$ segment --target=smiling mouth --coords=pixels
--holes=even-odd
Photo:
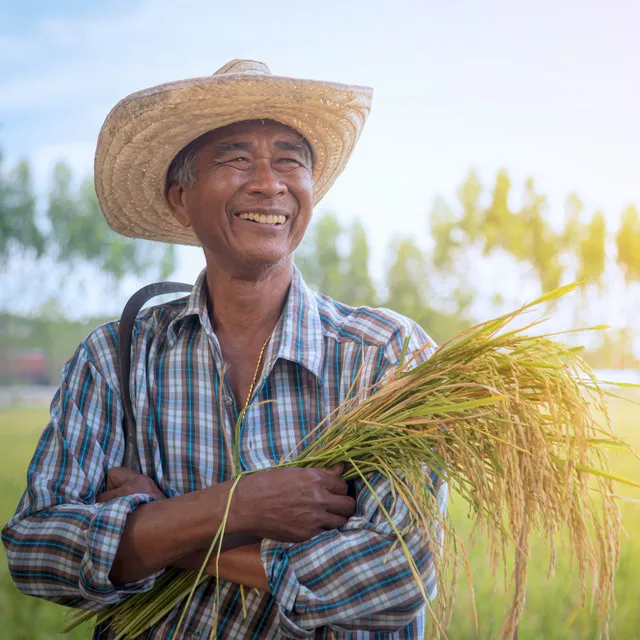
[[[238,214],[238,217],[243,220],[249,221],[260,224],[276,226],[280,226],[284,224],[287,219],[285,215],[277,214],[267,214],[247,212]]]

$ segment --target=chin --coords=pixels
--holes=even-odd
[[[289,265],[293,262],[293,253],[272,252],[266,253],[244,255],[240,265],[241,270],[249,275],[252,274],[268,272],[275,269]]]

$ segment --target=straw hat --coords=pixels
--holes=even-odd
[[[314,159],[315,204],[322,198],[344,168],[359,136],[370,108],[372,89],[365,87],[273,76],[264,63],[247,60],[233,60],[209,77],[183,80],[164,84],[134,93],[120,101],[108,115],[99,134],[95,160],[95,186],[102,211],[109,225],[117,232],[127,236],[182,244],[199,245],[191,229],[184,229],[173,217],[164,195],[166,176],[171,161],[184,146],[206,132],[236,122],[255,119],[271,119],[288,125],[303,135],[312,147]]]

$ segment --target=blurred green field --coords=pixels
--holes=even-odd
[[[597,620],[589,611],[581,608],[579,588],[566,563],[562,564],[552,580],[546,578],[548,554],[542,546],[533,544],[525,615],[520,627],[520,639],[555,640],[592,639],[597,637]],[[3,488],[0,498],[0,521],[4,522],[11,517],[24,486],[26,468],[47,417],[46,409],[0,409],[0,478]],[[639,502],[622,502],[623,520],[627,533],[621,544],[621,560],[617,580],[617,608],[610,627],[612,640],[640,640],[640,583],[640,491],[620,487],[620,493]],[[64,622],[64,610],[51,604],[23,596],[16,591],[10,580],[3,550],[0,560],[0,637],[6,640],[43,640],[56,637]],[[497,587],[488,569],[485,549],[481,543],[469,552],[480,625],[479,639],[495,638],[501,622],[506,600],[499,581]],[[611,416],[618,432],[640,452],[640,407],[614,399],[611,404]],[[468,586],[462,581],[448,638],[456,640],[476,637]],[[612,461],[612,468],[622,476],[640,479],[640,463],[631,456],[617,455]],[[459,532],[465,532],[464,505],[453,502],[452,509]],[[76,640],[90,638],[90,632],[85,627],[65,637]]]

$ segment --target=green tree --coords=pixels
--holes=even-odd
[[[584,281],[585,285],[593,284],[601,286],[605,267],[606,251],[605,252],[606,229],[606,224],[604,216],[602,212],[599,211],[594,213],[593,217],[584,230],[582,238],[579,245],[579,262],[578,279]]]
[[[638,210],[635,206],[628,206],[622,213],[620,227],[616,235],[616,247],[617,251],[616,262],[622,270],[629,295],[623,312],[627,319],[627,327],[636,327],[632,330],[637,341],[638,333],[638,286],[640,282],[640,216]]]
[[[514,216],[509,204],[511,181],[506,171],[502,168],[497,174],[492,193],[491,201],[483,216],[484,248],[485,255],[490,254],[493,249],[500,247],[514,253],[514,241],[517,241],[517,231],[514,227]]]
[[[296,262],[306,280],[312,288],[337,300],[342,300],[345,290],[344,281],[345,267],[344,260],[338,249],[339,242],[344,231],[335,214],[328,212],[319,217],[310,228],[304,241],[296,254]]]
[[[483,229],[485,222],[485,215],[480,204],[480,199],[482,195],[483,189],[477,173],[471,170],[457,192],[457,196],[462,208],[462,215],[459,222],[459,227],[472,244],[483,234]]]
[[[482,296],[484,309],[488,300],[497,307],[496,312],[505,305],[507,291],[501,291],[495,280],[495,265],[488,264],[497,260],[507,268],[515,262],[531,266],[529,273],[533,274],[541,292],[546,292],[558,286],[564,272],[562,236],[554,231],[548,220],[546,198],[537,192],[532,179],[526,180],[523,204],[519,211],[510,204],[512,182],[506,170],[501,169],[496,175],[489,197],[488,205],[483,205],[483,187],[476,173],[471,170],[457,191],[457,206],[452,209],[442,198],[437,198],[430,213],[429,224],[433,247],[431,256],[433,267],[449,296],[444,308],[452,306],[459,316],[467,317],[476,300]],[[490,289],[484,289],[481,282],[486,281],[485,272],[492,280]]]
[[[52,188],[49,197],[47,213],[51,228],[49,240],[51,254],[58,263],[72,265],[84,262],[97,268],[118,282],[127,274],[131,275],[166,278],[175,268],[175,250],[173,245],[153,243],[124,237],[117,234],[110,229],[101,213],[92,180],[85,179],[78,188],[74,188],[70,169],[63,163],[58,163],[54,168]]]
[[[465,316],[457,311],[446,313],[434,307],[435,297],[430,286],[429,275],[429,261],[424,253],[411,238],[400,238],[391,242],[389,248],[390,266],[387,272],[386,285],[388,295],[384,306],[388,307],[412,319],[425,329],[433,339],[440,343],[453,336],[469,326],[469,321]]]
[[[562,237],[553,231],[547,220],[546,214],[547,202],[544,196],[536,192],[533,179],[529,177],[525,183],[525,195],[523,207],[512,224],[512,240],[509,248],[511,253],[518,259],[530,263],[536,275],[541,291],[545,293],[559,286],[564,271],[560,260],[562,249]]]
[[[424,254],[411,238],[403,238],[394,240],[390,245],[391,263],[387,276],[386,282],[388,293],[387,306],[419,322],[424,314],[426,294],[426,284],[428,276],[428,266]]]
[[[476,267],[475,261],[482,258],[482,249],[485,213],[480,204],[482,186],[475,172],[471,170],[457,191],[460,212],[456,213],[441,197],[436,198],[429,216],[429,231],[434,246],[430,254],[429,272],[435,272],[446,293],[441,302],[454,313],[461,317],[466,317],[469,309],[477,293],[477,287],[472,275]]]
[[[440,269],[450,269],[453,262],[458,260],[460,250],[466,251],[485,236],[487,229],[487,212],[481,207],[480,200],[483,189],[477,174],[471,170],[457,191],[457,198],[460,205],[461,212],[457,215],[441,197],[436,198],[429,216],[429,227],[431,237],[434,243],[433,256],[434,265]]]
[[[458,225],[458,221],[453,211],[445,201],[441,198],[437,197],[434,202],[429,218],[429,225],[430,235],[434,244],[432,256],[434,266],[439,270],[451,269],[453,263],[456,250],[460,248],[461,242],[455,238]]]
[[[621,225],[616,236],[616,244],[617,252],[616,261],[623,271],[626,283],[640,282],[640,217],[638,213],[638,209],[634,206],[629,206],[622,212]]]
[[[349,252],[346,262],[346,270],[344,282],[344,302],[354,306],[376,306],[376,291],[369,270],[369,263],[370,251],[366,231],[361,222],[357,220],[352,225],[350,231],[350,245]]]
[[[565,214],[564,227],[560,237],[563,250],[573,252],[579,241],[582,226],[581,219],[582,213],[584,209],[584,205],[576,193],[571,193],[568,197],[565,206]]]
[[[470,171],[456,192],[457,204],[454,211],[441,197],[436,199],[430,215],[430,234],[433,242],[432,263],[446,294],[442,301],[444,308],[462,318],[469,318],[470,310],[477,299],[483,298],[483,308],[488,300],[496,306],[503,306],[504,300],[500,292],[493,286],[488,290],[483,288],[483,267],[500,252],[500,258],[503,262],[508,252],[515,253],[517,259],[521,259],[521,249],[516,250],[516,240],[520,241],[519,219],[511,210],[509,203],[511,181],[506,171],[502,170],[497,174],[488,207],[482,204],[483,188],[478,176],[474,171]]]
[[[376,302],[376,290],[369,271],[370,250],[365,228],[360,221],[355,221],[347,231],[341,224],[334,213],[325,213],[314,221],[296,255],[296,263],[308,284],[314,289],[350,305],[359,306],[363,305],[374,306]],[[348,250],[344,256],[339,247],[348,243]]]
[[[12,250],[22,251],[31,249],[35,251],[36,256],[42,256],[45,244],[45,238],[36,223],[36,201],[33,191],[29,164],[25,161],[19,162],[10,172],[4,168],[2,154],[0,154],[0,262],[6,262]]]

